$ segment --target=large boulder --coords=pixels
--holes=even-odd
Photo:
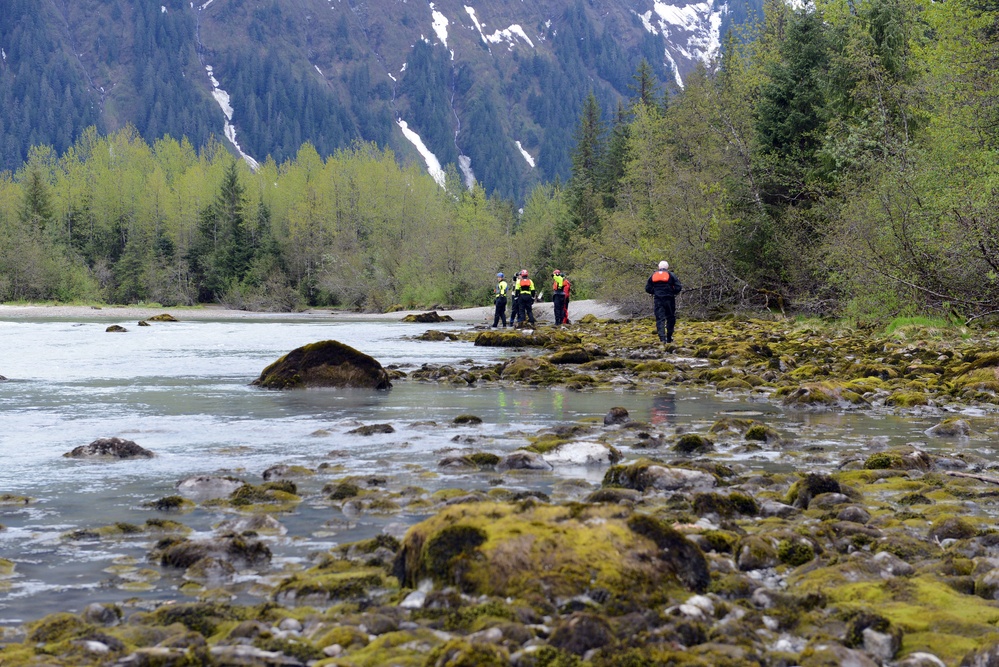
[[[295,349],[264,369],[259,378],[253,381],[252,385],[275,389],[288,389],[312,387],[352,387],[384,390],[391,387],[388,373],[375,359],[337,341],[328,340],[314,343]]]
[[[66,453],[62,456],[69,458],[106,458],[121,459],[152,458],[155,454],[132,441],[116,437],[98,439],[87,445],[81,445]]]

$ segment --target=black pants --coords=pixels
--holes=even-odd
[[[676,319],[675,315],[676,311],[675,297],[672,296],[668,297],[658,297],[654,298],[654,309],[656,321],[657,332],[662,342],[672,342]]]
[[[533,326],[536,322],[533,313],[533,303],[534,299],[531,294],[526,293],[518,296],[517,300],[519,303],[520,310],[518,322],[523,322],[526,318]]]
[[[507,326],[506,312],[507,298],[504,296],[500,296],[495,299],[495,312],[492,326],[495,328],[502,319],[503,328]]]
[[[561,292],[555,292],[553,295],[553,300],[555,324],[559,325],[563,323],[566,317],[566,303],[565,294]]]
[[[511,302],[511,310],[509,323],[511,327],[515,325],[520,317],[521,310],[519,296],[515,293],[513,293],[510,300]]]

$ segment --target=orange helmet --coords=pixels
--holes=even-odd
[[[561,275],[561,274],[560,270],[556,269],[555,269],[553,273],[553,275]]]

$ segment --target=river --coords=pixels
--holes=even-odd
[[[0,321],[0,373],[8,379],[0,384],[0,492],[32,497],[30,505],[0,504],[0,556],[16,563],[13,575],[0,578],[0,627],[11,627],[58,610],[80,611],[90,601],[128,601],[137,606],[183,597],[180,575],[146,560],[153,539],[147,534],[113,540],[69,540],[68,532],[128,521],[137,525],[158,514],[143,504],[176,493],[175,483],[194,474],[230,474],[259,485],[264,470],[280,463],[327,471],[298,482],[307,501],[281,520],[288,534],[271,538],[276,570],[297,567],[315,552],[384,531],[401,535],[420,515],[350,516],[322,499],[321,485],[344,475],[381,475],[397,486],[484,488],[497,482],[498,474],[438,474],[437,462],[450,451],[474,449],[502,455],[526,444],[528,436],[550,426],[600,418],[613,406],[626,407],[633,418],[670,437],[679,431],[704,431],[722,415],[751,415],[793,437],[794,445],[781,451],[721,451],[719,459],[775,470],[806,469],[833,458],[827,453],[928,440],[924,431],[941,417],[861,413],[790,412],[764,399],[679,388],[663,390],[608,389],[583,392],[491,386],[459,388],[398,380],[390,391],[324,390],[273,392],[249,386],[265,366],[296,347],[319,340],[336,339],[373,356],[386,366],[408,372],[425,364],[487,365],[517,351],[475,347],[469,342],[414,340],[431,326],[451,330],[470,326],[311,318],[180,321],[141,327],[126,322],[127,333],[107,333],[108,316],[83,320],[27,319]],[[112,435],[132,440],[157,454],[151,459],[110,462],[81,461],[62,457],[75,447]],[[604,470],[576,470],[527,476],[505,475],[502,484],[545,491],[568,474],[597,486]],[[206,535],[230,514],[202,508],[174,518]],[[358,425],[391,423],[395,432],[368,436],[347,433]],[[482,425],[454,426],[450,421],[464,413],[481,417]],[[971,412],[968,417],[995,421],[995,417]],[[252,601],[255,592],[248,584],[242,594]],[[629,459],[643,453],[623,447]]]

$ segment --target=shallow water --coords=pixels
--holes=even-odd
[[[324,483],[347,474],[387,475],[394,486],[485,488],[501,476],[494,474],[427,474],[448,451],[469,448],[502,454],[527,444],[527,436],[552,425],[601,418],[612,406],[622,406],[654,432],[670,436],[680,431],[703,431],[724,414],[754,416],[792,437],[795,451],[723,452],[721,458],[754,467],[785,470],[819,465],[807,455],[921,441],[928,447],[950,448],[954,443],[929,441],[923,432],[941,417],[787,411],[768,402],[676,388],[571,392],[560,389],[456,388],[400,381],[389,392],[329,390],[274,392],[248,386],[266,365],[299,345],[333,338],[408,372],[424,363],[469,365],[491,363],[515,351],[475,347],[469,342],[421,342],[412,338],[434,326],[454,331],[463,326],[291,318],[287,321],[190,321],[139,327],[126,322],[127,334],[105,333],[110,320],[68,321],[0,321],[0,374],[10,379],[0,383],[0,492],[33,497],[29,506],[0,506],[0,555],[16,563],[16,576],[0,580],[0,625],[13,625],[59,610],[79,610],[92,601],[183,599],[180,576],[145,560],[153,538],[146,534],[118,540],[66,541],[65,532],[123,521],[138,524],[159,515],[142,504],[175,493],[175,483],[194,474],[226,472],[259,484],[263,471],[275,464],[296,464],[315,469],[322,463],[337,465],[331,472],[295,482],[315,498]],[[306,501],[294,513],[280,517],[289,534],[271,541],[276,570],[306,559],[308,554],[386,530],[400,535],[420,515],[347,516],[327,502]],[[113,462],[78,461],[62,457],[70,449],[110,435],[127,438],[156,453],[154,459]],[[603,469],[575,469],[546,474],[504,476],[503,485],[550,491],[555,481],[570,475],[598,485]],[[201,508],[174,518],[199,531],[209,532],[227,515]],[[360,424],[391,422],[396,432],[365,437],[346,433]],[[969,450],[993,459],[995,444],[987,439],[963,443]],[[461,413],[480,416],[483,425],[455,427],[449,423]],[[995,415],[970,415],[987,429],[996,427]],[[629,457],[642,455],[625,441],[622,448]]]

